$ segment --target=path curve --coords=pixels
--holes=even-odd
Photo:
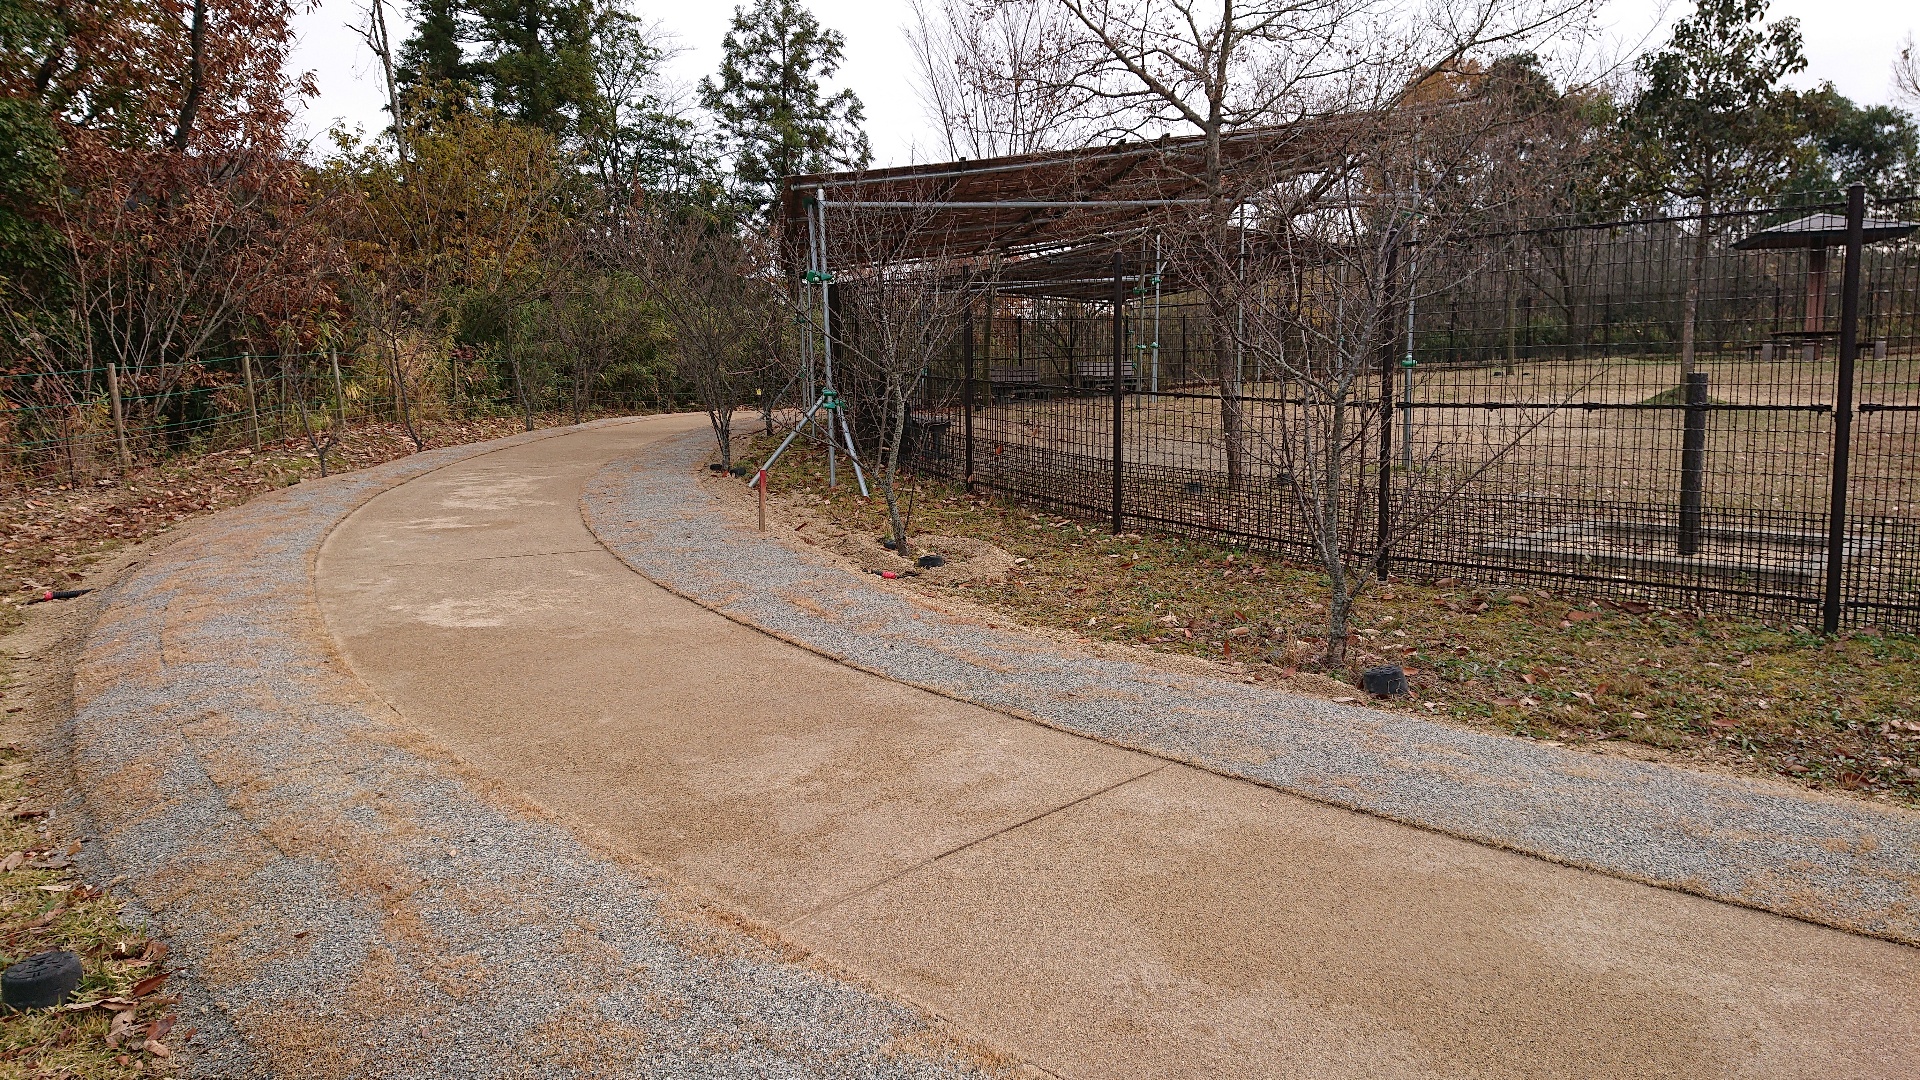
[[[583,506],[589,525],[614,553],[650,579],[727,617],[867,671],[1064,730],[1189,763],[1311,798],[1559,862],[1920,946],[1920,813],[1754,780],[1590,753],[1312,698],[1115,657],[1115,649],[1066,648],[1004,620],[946,608],[921,594],[854,572],[818,550],[754,534],[698,469],[707,449],[698,439],[688,439],[611,465],[590,483]]]
[[[317,573],[324,614],[360,678],[483,775],[559,814],[603,847],[659,868],[682,894],[699,896],[1062,1076],[1873,1076],[1915,1071],[1920,951],[1525,856],[1286,793],[1268,785],[1324,783],[1346,801],[1427,799],[1476,781],[1471,741],[1400,740],[1402,718],[1266,695],[1249,725],[1247,688],[1084,655],[877,587],[823,558],[754,536],[695,478],[700,438],[635,448],[588,432],[451,469],[373,498],[328,540]],[[1570,833],[1564,818],[1529,819],[1522,781],[1570,762],[1518,743],[1487,788],[1507,788],[1506,817],[1474,823],[1473,790],[1456,806],[1464,826],[1528,836]],[[1849,896],[1846,866],[1826,858],[1780,873]],[[574,502],[581,496],[600,540],[648,577],[635,574],[596,543]],[[1570,782],[1600,791],[1609,776],[1562,768]],[[1148,680],[1160,704],[1148,709],[1130,681]],[[1240,725],[1221,732],[1208,695]],[[1587,830],[1634,819],[1633,803]],[[1801,799],[1812,819],[1838,805]]]
[[[374,469],[299,485],[198,524],[113,588],[77,669],[70,749],[81,800],[62,809],[91,819],[93,870],[118,876],[116,892],[172,942],[183,1023],[200,1028],[188,1051],[190,1074],[227,1080],[272,1076],[420,1078],[559,1077],[963,1076],[977,1074],[976,1060],[923,1014],[840,978],[663,891],[655,878],[587,846],[536,806],[472,773],[394,715],[341,665],[313,602],[311,565],[324,537],[358,505],[386,489],[583,438],[630,450],[694,425],[682,417],[588,425],[415,455]]]

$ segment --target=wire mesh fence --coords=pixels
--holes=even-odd
[[[1325,506],[1324,476],[1337,476],[1348,532],[1391,535],[1386,559],[1395,573],[1497,584],[1556,584],[1604,597],[1812,622],[1920,631],[1920,244],[1901,225],[1920,219],[1920,205],[1907,201],[1854,207],[1854,246],[1847,245],[1849,204],[1771,206],[1698,217],[1548,224],[1407,246],[1389,332],[1347,401],[1315,400],[1316,386],[1267,364],[1288,342],[1259,343],[1244,311],[1226,323],[1195,295],[1158,295],[1139,274],[1118,305],[992,294],[982,299],[964,343],[924,373],[912,443],[918,467],[1041,507],[1105,519],[1118,512],[1120,527],[1203,535],[1310,560],[1321,537],[1305,517]],[[1268,284],[1293,325],[1313,323],[1341,299],[1305,274]],[[1307,476],[1299,453],[1311,434],[1348,466]]]
[[[0,373],[0,487],[54,478],[81,479],[107,475],[130,463],[295,438],[325,439],[339,429],[371,422],[524,413],[530,423],[548,414],[659,410],[679,403],[684,393],[664,373],[651,369],[639,380],[624,372],[583,373],[527,360],[517,370],[511,360],[481,356],[476,350],[456,348],[442,356],[414,358],[396,378],[393,365],[377,358],[322,352],[235,355],[164,368],[124,371],[115,366]]]

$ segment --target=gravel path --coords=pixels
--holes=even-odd
[[[969,613],[941,610],[933,601],[846,567],[822,553],[759,536],[724,509],[698,476],[708,445],[697,435],[662,445],[601,471],[582,500],[589,525],[613,551],[648,578],[728,616],[862,669],[1070,731],[1161,755],[1324,801],[1561,862],[1920,946],[1920,814],[1800,793],[1793,788],[1563,749],[1096,655]]]
[[[113,591],[78,668],[70,745],[81,797],[62,810],[90,818],[94,869],[124,878],[117,891],[163,930],[186,973],[168,987],[184,994],[182,1026],[198,1025],[192,1074],[231,1080],[254,1076],[409,1077],[945,1077],[981,1074],[982,1066],[923,1015],[801,962],[702,911],[685,907],[641,871],[611,862],[509,795],[487,791],[379,704],[339,662],[314,607],[310,574],[317,547],[339,520],[377,492],[457,460],[554,434],[425,453],[362,472],[305,484],[214,517],[156,554]]]

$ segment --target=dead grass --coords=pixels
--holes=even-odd
[[[258,453],[244,449],[178,457],[139,465],[125,475],[102,479],[42,480],[0,495],[0,635],[20,625],[23,604],[47,591],[73,587],[83,578],[86,568],[119,549],[150,538],[196,516],[241,503],[255,496],[319,475],[319,462],[304,439],[290,438],[264,444]],[[411,454],[415,448],[397,423],[372,423],[353,427],[327,458],[331,473],[354,471]],[[425,420],[416,425],[429,448],[478,442],[520,432],[524,425],[518,416],[461,420]],[[542,417],[543,426],[564,420]]]
[[[1920,806],[1920,641],[1909,635],[1856,631],[1830,639],[1797,625],[1714,617],[1544,590],[1472,588],[1446,580],[1396,581],[1365,597],[1358,615],[1348,671],[1322,672],[1348,688],[1362,667],[1391,661],[1408,668],[1413,694],[1374,703],[1382,708],[1533,738],[1794,781],[1809,787]],[[987,605],[1034,625],[1220,662],[1228,675],[1301,687],[1318,654],[1322,580],[1315,571],[1219,544],[1170,537],[1112,536],[1086,523],[966,495],[953,485],[922,479],[915,484],[910,533],[976,537],[1001,546],[1021,560],[1003,581],[948,584],[910,577],[918,587]],[[885,534],[884,505],[859,498],[848,476],[834,492],[826,489],[823,460],[804,450],[784,460],[772,482],[776,501],[855,532]],[[1328,696],[1361,696],[1327,682]]]
[[[173,1048],[194,1038],[192,1028],[175,1030],[169,1009],[178,999],[164,992],[166,946],[123,924],[116,902],[100,889],[79,880],[70,861],[81,845],[64,839],[46,820],[48,785],[19,747],[0,748],[0,867],[0,916],[0,968],[48,950],[67,948],[81,957],[84,979],[68,1008],[0,1016],[0,1078],[121,1078],[171,1073]]]

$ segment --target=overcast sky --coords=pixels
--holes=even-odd
[[[915,93],[903,28],[909,17],[906,0],[811,0],[810,6],[822,24],[845,34],[847,60],[840,77],[864,102],[877,164],[898,164],[929,157],[935,143]],[[1889,68],[1907,35],[1920,33],[1920,4],[1910,0],[1773,0],[1772,16],[1800,19],[1810,68],[1796,83],[1830,82],[1860,103],[1891,102]],[[343,25],[355,21],[366,0],[323,0],[316,9],[296,19],[301,38],[292,62],[316,73],[321,96],[310,103],[302,119],[308,133],[316,136],[338,119],[374,132],[384,126],[382,89],[364,44]],[[734,5],[724,0],[669,3],[664,0],[632,0],[637,14],[659,21],[677,34],[685,51],[672,68],[675,77],[690,83],[717,67],[721,40]],[[1636,40],[1646,34],[1665,6],[1658,0],[1611,0],[1603,19],[1616,40]],[[1686,0],[1676,0],[1667,18],[1691,10]],[[1665,32],[1656,30],[1652,41],[1665,41]]]

